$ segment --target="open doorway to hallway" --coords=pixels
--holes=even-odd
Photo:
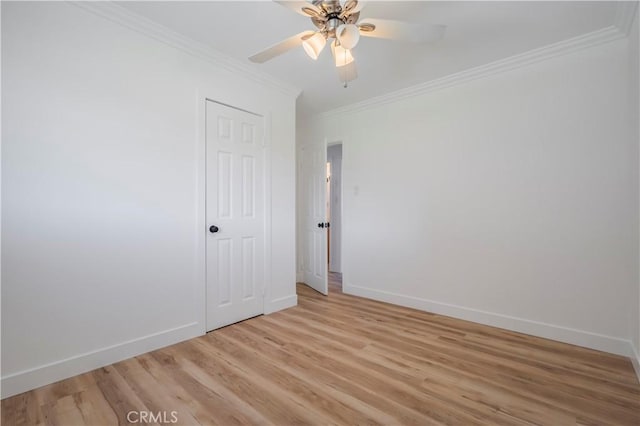
[[[327,258],[328,284],[329,292],[334,291],[342,291],[342,223],[342,142],[327,144],[327,165],[326,169],[327,173],[326,198],[326,213],[327,221],[330,225],[327,234]]]
[[[299,210],[299,231],[301,236],[298,255],[298,281],[324,295],[329,295],[329,272],[342,274],[342,203],[343,199],[342,170],[343,146],[341,141],[329,143],[325,140],[321,143],[309,143],[300,147],[299,173],[300,190],[298,195],[301,203]],[[340,276],[333,274],[333,282],[341,283]]]
[[[342,273],[334,272],[329,272],[328,277],[328,285],[329,293],[342,293]]]

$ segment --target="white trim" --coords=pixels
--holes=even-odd
[[[1,380],[1,397],[5,398],[61,380],[74,376],[142,354],[186,340],[202,335],[199,322],[193,322],[182,326],[151,334],[146,336],[71,357],[58,361],[4,376]]]
[[[629,356],[631,360],[634,369],[639,382],[640,382],[640,355],[632,343],[630,343],[631,348],[630,349],[630,354]]]
[[[615,27],[622,33],[625,37],[628,36],[635,18],[636,10],[638,6],[638,0],[634,1],[622,1],[618,2],[616,10],[616,14],[614,22]]]
[[[296,273],[296,282],[303,282],[304,278],[304,272],[301,270],[297,270]]]
[[[70,3],[94,14],[107,19],[186,53],[214,64],[232,73],[237,74],[269,87],[274,88],[287,95],[295,97],[299,96],[301,92],[299,88],[274,77],[260,70],[256,66],[242,62],[208,46],[185,36],[168,28],[109,1],[71,1]]]
[[[447,76],[411,87],[325,112],[322,115],[341,114],[358,110],[431,91],[516,68],[553,57],[622,38],[627,36],[634,20],[638,1],[622,1],[617,6],[614,25],[589,33],[504,59]],[[197,57],[217,65],[233,73],[240,74],[250,79],[277,89],[286,94],[296,97],[303,91],[298,88],[199,42],[192,39],[109,1],[71,1],[70,3],[90,12]]]
[[[265,315],[269,314],[292,307],[297,306],[297,295],[294,294],[273,300],[265,303],[265,307],[264,312]]]
[[[326,117],[356,112],[442,89],[515,69],[559,56],[571,53],[590,47],[624,38],[625,36],[615,25],[606,28],[516,55],[436,79],[413,86],[325,112],[319,115]]]
[[[526,319],[449,304],[425,299],[362,287],[344,283],[343,292],[349,294],[430,312],[518,332],[611,353],[631,357],[630,341],[624,339]]]
[[[267,313],[267,300],[271,300],[272,286],[272,265],[273,259],[272,255],[273,251],[272,236],[272,210],[273,206],[272,199],[272,123],[272,112],[270,111],[263,116],[264,132],[263,145],[264,153],[263,164],[264,168],[263,172],[264,196],[264,259],[263,274],[264,278],[263,287],[263,313]]]
[[[197,109],[198,113],[196,150],[196,208],[196,281],[199,285],[194,293],[194,305],[198,311],[198,318],[201,328],[202,335],[206,333],[207,297],[207,268],[206,245],[207,229],[206,206],[206,170],[207,166],[206,145],[206,107],[208,98],[204,90],[198,90],[197,97]]]

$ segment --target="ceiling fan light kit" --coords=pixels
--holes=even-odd
[[[314,34],[307,38],[303,37],[303,41],[302,44],[305,51],[310,58],[317,60],[321,52],[324,48],[326,44],[326,38],[319,32],[314,33]]]
[[[441,25],[419,24],[414,24],[384,19],[365,19],[359,24],[360,12],[364,6],[364,2],[356,0],[315,0],[311,2],[303,1],[274,1],[279,4],[309,18],[317,30],[313,33],[309,31],[289,38],[270,47],[250,57],[251,62],[263,63],[292,49],[301,45],[309,57],[316,60],[324,48],[328,39],[332,39],[331,48],[340,80],[347,87],[346,83],[358,77],[354,58],[351,51],[359,42],[360,36],[389,39],[417,43],[432,42],[443,38],[445,27]]]
[[[354,60],[350,50],[345,48],[335,40],[334,40],[331,45],[332,52],[335,62],[336,67],[339,67],[347,65],[353,62]]]
[[[358,27],[354,24],[343,24],[338,27],[336,31],[336,35],[337,39],[342,47],[349,50],[354,48],[358,42],[360,37],[360,31]]]

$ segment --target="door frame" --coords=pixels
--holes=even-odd
[[[301,144],[296,147],[297,187],[296,196],[300,202],[296,203],[298,225],[296,229],[298,234],[296,248],[297,246],[297,265],[296,278],[298,282],[304,282],[304,250],[308,243],[304,222],[304,213],[308,207],[306,198],[301,196],[300,188],[303,188],[305,176],[309,171],[304,168],[301,159],[303,155],[302,150],[309,144]],[[343,291],[348,285],[348,265],[345,259],[345,247],[347,224],[345,217],[347,198],[345,194],[345,154],[348,150],[347,145],[347,138],[335,135],[320,138],[318,143],[324,143],[325,153],[329,145],[342,145],[341,180],[341,206],[340,210],[341,222],[341,233],[340,240],[341,250],[340,259],[341,257],[342,281]],[[326,268],[327,280],[329,271],[329,264],[327,261]]]
[[[207,174],[206,143],[206,105],[208,101],[216,103],[262,117],[264,123],[263,130],[263,146],[264,154],[263,177],[264,203],[264,254],[262,295],[263,299],[262,308],[262,315],[267,311],[266,306],[271,294],[271,283],[272,213],[272,181],[271,154],[272,140],[271,121],[272,114],[271,110],[264,111],[256,104],[247,99],[243,102],[235,99],[225,99],[221,94],[215,95],[214,90],[199,90],[196,97],[198,114],[196,136],[196,161],[195,184],[197,197],[196,206],[196,245],[196,280],[199,284],[199,288],[194,294],[194,306],[198,307],[197,321],[202,335],[207,334],[207,266],[206,239],[207,235],[206,198],[206,178]]]
[[[340,207],[339,211],[340,223],[340,236],[339,240],[340,254],[339,252],[341,274],[343,271],[343,234],[344,236],[343,228],[344,230],[343,212],[344,182],[342,174],[343,168],[344,145],[341,139],[326,143],[327,150],[327,154],[329,146],[341,146],[340,167]],[[328,274],[330,271],[331,259],[329,258],[327,263],[328,265]],[[334,210],[330,207],[334,204],[329,199],[329,205],[331,210]],[[329,234],[333,228],[333,225],[330,225]],[[333,177],[333,165],[331,172]],[[334,220],[332,216],[330,223]],[[330,241],[334,241],[334,238],[331,238]]]

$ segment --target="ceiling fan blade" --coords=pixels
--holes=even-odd
[[[356,13],[362,10],[367,3],[365,0],[348,0],[344,3],[343,10],[343,11],[341,15],[352,14]]]
[[[444,35],[446,29],[446,25],[422,24],[418,24],[392,20],[382,19],[365,19],[359,24],[361,36],[389,39],[417,43],[433,42],[441,39]]]
[[[276,3],[282,6],[306,17],[322,17],[321,11],[315,6],[311,3],[306,1],[301,0],[291,1],[282,1],[272,0]]]
[[[301,45],[303,41],[303,38],[314,34],[314,31],[304,31],[275,44],[260,52],[249,57],[249,60],[255,63],[263,63]]]

